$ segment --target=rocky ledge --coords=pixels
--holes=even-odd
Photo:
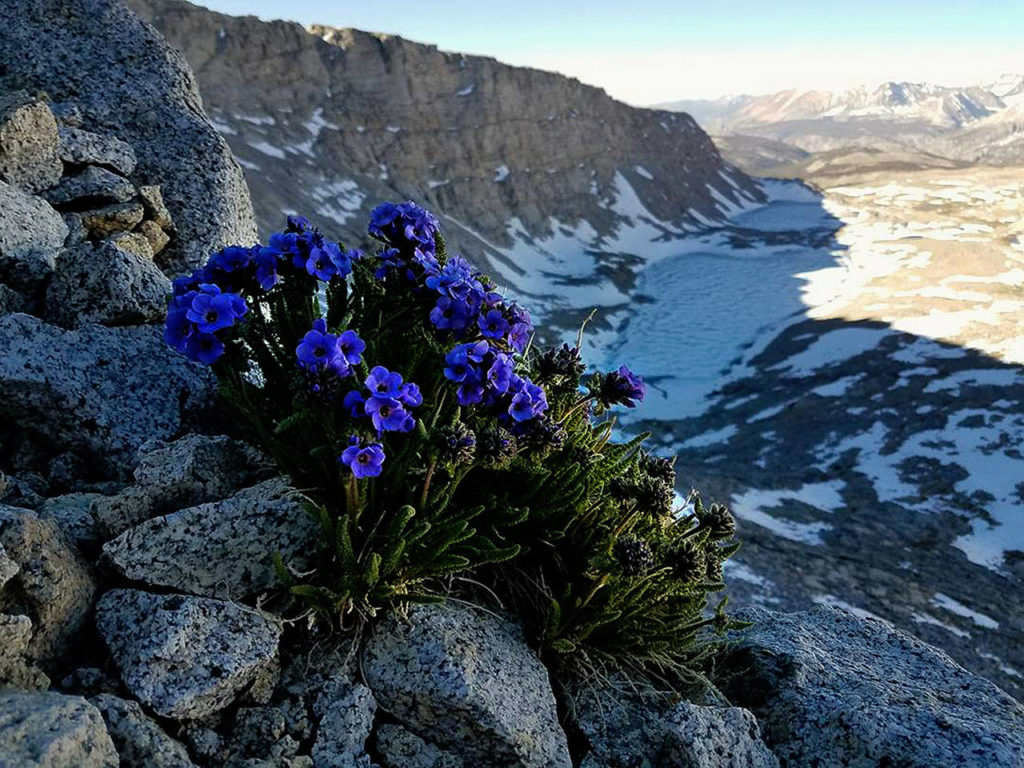
[[[278,598],[272,552],[280,553],[285,567],[301,571],[317,535],[299,494],[271,475],[253,450],[229,438],[189,435],[172,442],[150,442],[140,451],[132,482],[108,494],[71,494],[42,500],[35,509],[0,506],[0,766],[194,766],[515,768],[663,766],[1019,766],[1024,764],[1024,707],[993,684],[964,670],[943,653],[881,622],[825,607],[794,615],[756,609],[743,617],[754,623],[718,655],[713,677],[716,687],[690,702],[643,692],[622,678],[586,677],[544,667],[515,618],[496,605],[471,605],[458,600],[379,619],[362,635],[318,635],[278,614],[295,608]]]

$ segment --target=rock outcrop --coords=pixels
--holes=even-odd
[[[0,612],[28,618],[31,623],[31,636],[25,648],[26,656],[48,666],[67,655],[75,644],[89,616],[95,592],[94,578],[82,556],[67,541],[54,523],[38,517],[28,510],[0,505],[0,542],[7,560],[18,566],[0,590]],[[19,622],[23,631],[27,629],[23,622]]]
[[[200,505],[148,520],[126,531],[103,547],[104,561],[125,578],[147,585],[223,599],[243,599],[280,586],[274,560],[279,556],[283,564],[299,573],[308,570],[309,555],[314,549],[319,526],[283,479],[274,479],[244,490],[225,500]]]
[[[89,459],[97,472],[122,477],[130,471],[135,451],[149,439],[173,437],[183,426],[183,413],[201,411],[211,400],[215,386],[210,372],[185,360],[165,345],[157,328],[143,326],[116,328],[91,325],[67,331],[25,314],[0,315],[0,347],[5,353],[0,359],[0,421],[18,425],[21,439],[32,438],[52,455],[72,450]]]
[[[739,707],[701,706],[688,702],[667,702],[656,696],[643,697],[629,683],[619,680],[617,685],[606,683],[592,683],[581,686],[574,699],[575,719],[591,748],[581,764],[583,768],[626,768],[633,765],[672,766],[681,765],[705,768],[727,765],[737,768],[779,768],[778,760],[762,739],[757,721],[752,713]]]
[[[445,606],[421,608],[411,611],[408,620],[390,619],[380,626],[364,648],[362,668],[368,683],[379,703],[415,734],[460,757],[469,765],[489,764],[543,768],[567,767],[571,764],[565,735],[559,725],[546,669],[524,644],[521,631],[515,624],[472,609]]]
[[[155,721],[148,717],[137,702],[123,699],[110,694],[100,694],[92,699],[91,703],[100,711],[110,736],[116,748],[122,768],[196,768],[185,747],[168,736]]]
[[[784,765],[843,765],[855,768],[883,765],[928,766],[1010,767],[1024,765],[1024,707],[993,684],[966,671],[941,651],[921,642],[879,620],[857,618],[842,610],[824,607],[808,613],[785,614],[753,609],[745,617],[756,624],[733,650],[728,665],[734,676],[725,691],[733,700],[757,713],[766,741]]]
[[[256,228],[244,180],[226,145],[203,114],[194,78],[182,58],[118,0],[87,0],[69,5],[43,0],[0,0],[0,15],[6,22],[0,45],[0,327],[0,446],[4,455],[0,470],[41,477],[35,490],[80,490],[91,481],[123,476],[134,453],[147,439],[171,437],[181,430],[183,412],[205,406],[213,396],[212,381],[166,348],[155,329],[133,327],[162,321],[171,277],[201,262],[220,245],[253,242]]]
[[[144,24],[118,0],[86,0],[69,5],[45,0],[2,0],[0,11],[7,22],[0,44],[0,91],[44,91],[66,127],[104,136],[100,139],[64,129],[61,153],[67,164],[100,163],[125,173],[134,154],[136,166],[127,172],[136,184],[160,184],[176,226],[177,235],[161,262],[176,270],[196,265],[218,246],[251,242],[255,235],[253,216],[241,171],[204,115],[194,80],[186,64],[153,29]],[[57,181],[50,174],[45,181],[32,184],[37,192]],[[54,150],[57,146],[57,127],[53,126]]]
[[[94,499],[89,507],[99,534],[105,541],[151,518],[207,502],[221,501],[263,474],[265,462],[256,452],[244,444],[224,436],[209,436],[192,434],[170,442],[152,439],[143,444],[136,456],[138,462],[133,471],[134,483],[120,490],[117,494]]]
[[[50,692],[32,693],[0,692],[0,765],[22,768],[118,768],[118,756],[98,710],[83,698]]]
[[[185,720],[199,719],[222,710],[275,666],[281,626],[272,618],[230,603],[205,598],[152,594],[134,590],[118,589],[106,593],[97,604],[97,626],[109,649],[126,687],[146,705],[160,716]]]

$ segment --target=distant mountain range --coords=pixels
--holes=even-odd
[[[888,82],[872,89],[862,87],[840,92],[813,90],[788,90],[762,96],[728,96],[713,100],[684,100],[660,104],[661,108],[689,113],[710,133],[725,137],[748,136],[746,143],[732,140],[742,157],[754,163],[782,154],[780,147],[750,141],[755,138],[781,142],[798,151],[813,153],[855,147],[897,152],[924,152],[958,162],[1009,165],[1024,162],[1024,75],[1005,75],[993,84],[947,87],[926,83]]]

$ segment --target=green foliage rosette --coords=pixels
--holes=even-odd
[[[247,437],[263,448],[304,493],[322,528],[314,571],[300,575],[280,569],[285,585],[332,622],[345,624],[409,602],[436,601],[453,574],[485,586],[516,607],[548,656],[599,655],[647,668],[683,666],[708,647],[705,631],[729,629],[723,602],[709,612],[707,594],[722,590],[722,564],[735,550],[733,520],[723,506],[695,504],[676,509],[672,463],[648,455],[639,436],[624,444],[612,441],[611,409],[635,406],[646,395],[643,381],[626,367],[586,377],[577,345],[535,350],[530,315],[460,256],[447,254],[436,217],[411,202],[378,206],[371,215],[369,233],[381,246],[369,254],[330,242],[304,218],[294,217],[264,245],[224,248],[195,273],[175,281],[165,329],[166,343],[190,359],[211,366]]]

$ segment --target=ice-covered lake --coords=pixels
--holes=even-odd
[[[703,410],[705,397],[721,384],[724,372],[735,362],[771,340],[782,326],[801,319],[808,307],[802,294],[811,272],[835,267],[836,257],[832,248],[781,244],[736,248],[725,234],[698,250],[687,249],[649,264],[639,275],[636,292],[645,298],[633,305],[631,317],[616,342],[608,349],[608,364],[619,358],[641,373],[649,383],[650,395],[643,409],[643,418],[676,419],[694,415]],[[736,217],[733,221],[739,227],[769,231],[803,231],[827,226],[829,219],[820,204],[780,201]]]

